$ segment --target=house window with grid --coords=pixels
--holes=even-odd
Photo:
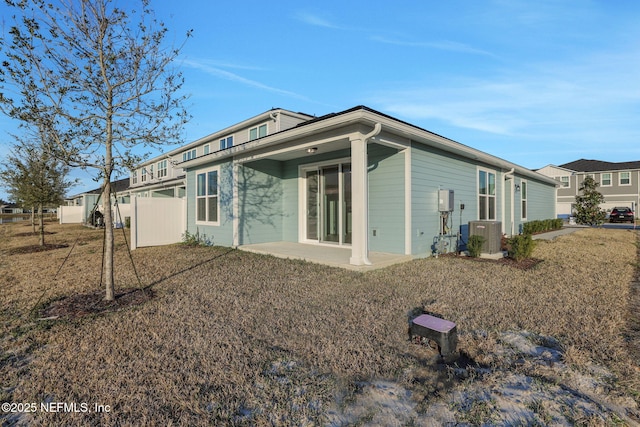
[[[254,140],[263,137],[267,135],[267,123],[260,125],[250,129],[249,132],[249,141]]]
[[[168,162],[166,159],[157,163],[157,176],[158,178],[162,178],[166,177],[168,173],[167,170],[167,166]]]
[[[202,172],[196,174],[196,222],[211,225],[219,225],[219,205],[218,182],[219,170],[215,169]]]
[[[137,170],[133,170],[131,176],[131,180],[132,184],[137,184],[138,179],[137,178]]]
[[[229,148],[233,146],[233,136],[228,136],[228,137],[220,139],[220,150],[223,150]]]
[[[567,188],[570,187],[570,177],[568,176],[562,176],[558,178],[563,188]]]
[[[210,153],[210,146],[211,145],[207,144],[203,146],[203,154],[206,155]]]
[[[612,174],[610,173],[602,173],[601,176],[601,186],[606,187],[612,186]]]
[[[496,220],[496,175],[494,171],[478,170],[478,204],[479,220]]]
[[[526,221],[527,217],[527,198],[528,188],[527,181],[521,181],[520,187],[521,197],[521,219]]]
[[[147,172],[146,168],[142,168],[141,173],[141,182],[146,182],[147,180]]]
[[[630,179],[631,173],[629,172],[620,172],[619,175],[619,185],[623,186],[624,185],[629,185],[631,184]]]

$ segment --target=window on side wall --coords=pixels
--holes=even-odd
[[[215,225],[219,225],[219,201],[218,188],[219,170],[215,169],[196,173],[196,223]]]
[[[569,188],[570,186],[570,177],[568,176],[562,176],[558,178],[563,188]]]
[[[494,171],[480,170],[478,172],[478,206],[479,220],[496,220],[496,175]]]
[[[521,195],[521,219],[526,221],[527,217],[527,200],[528,188],[527,181],[521,181],[520,187]]]
[[[157,177],[159,178],[163,178],[167,176],[167,160],[163,160],[157,163]]]
[[[629,185],[631,184],[630,179],[630,172],[620,172],[619,175],[619,185]]]
[[[612,174],[610,173],[602,173],[601,176],[601,186],[605,187],[612,186]]]
[[[249,130],[249,141],[254,140],[260,138],[261,138],[267,135],[267,123],[254,127]]]
[[[220,150],[223,150],[229,148],[233,146],[233,136],[230,136],[220,139]]]
[[[131,176],[131,180],[132,184],[137,184],[137,170],[133,170]]]

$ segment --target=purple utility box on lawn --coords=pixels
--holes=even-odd
[[[427,314],[423,314],[411,320],[409,333],[410,338],[417,336],[426,338],[435,341],[438,345],[440,355],[445,356],[455,352],[457,344],[457,336],[456,323]]]

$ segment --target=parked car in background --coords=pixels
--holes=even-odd
[[[611,223],[616,222],[623,222],[628,221],[632,223],[634,222],[634,212],[630,208],[626,207],[615,207],[611,212],[609,216],[609,220]]]

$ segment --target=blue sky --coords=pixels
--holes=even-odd
[[[615,162],[640,160],[640,2],[633,0],[556,0],[517,0],[403,1],[395,2],[381,1],[265,2],[259,1],[229,2],[156,0],[151,2],[159,18],[165,21],[178,44],[188,29],[194,29],[177,64],[185,74],[189,108],[193,118],[183,131],[186,143],[275,107],[317,115],[340,111],[362,104],[470,146],[532,169],[584,158]],[[89,181],[69,191],[75,193],[98,185]],[[0,127],[11,126],[2,117]]]

